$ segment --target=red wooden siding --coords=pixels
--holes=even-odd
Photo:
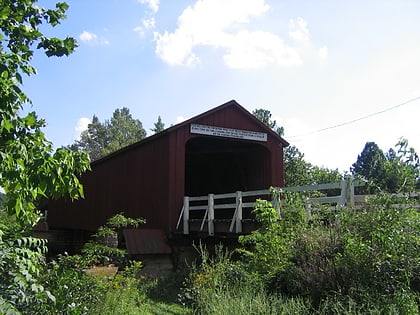
[[[153,229],[161,229],[168,233],[174,232],[176,224],[182,205],[185,189],[192,191],[187,183],[192,181],[199,184],[200,175],[196,174],[200,167],[207,167],[193,155],[206,154],[203,162],[214,160],[215,169],[226,169],[217,175],[243,176],[241,180],[229,178],[220,178],[223,188],[232,193],[242,187],[250,189],[265,189],[271,186],[284,186],[283,167],[283,147],[289,144],[279,137],[233,100],[182,123],[92,163],[92,171],[83,175],[82,179],[85,189],[85,199],[73,202],[61,200],[50,203],[48,221],[50,228],[64,228],[88,230],[94,230],[114,214],[122,212],[131,217],[144,217],[147,221],[146,227]],[[267,142],[261,142],[200,135],[190,133],[190,123],[268,133]],[[218,179],[214,179],[208,188],[216,187]],[[235,171],[234,167],[238,167],[247,174],[241,175],[239,171]],[[202,191],[208,193],[206,185],[202,185]],[[226,163],[231,163],[232,171],[227,168]],[[193,163],[186,167],[186,161]]]

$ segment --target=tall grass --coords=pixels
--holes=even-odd
[[[176,296],[179,289],[179,283],[171,281],[171,277],[165,277],[161,279],[146,279],[142,277],[131,277],[125,274],[117,276],[106,285],[107,289],[102,301],[99,303],[95,309],[94,315],[147,315],[151,314],[166,315],[184,315],[191,314],[191,310],[181,305],[172,297]],[[162,291],[168,295],[166,300],[158,297],[157,291]],[[166,285],[164,290],[160,289],[162,285]]]
[[[227,290],[221,290],[210,292],[200,297],[196,302],[194,314],[207,315],[214,315],[218,314],[231,315],[275,315],[280,314],[284,315],[297,314],[313,314],[311,305],[309,301],[302,298],[286,298],[279,296],[268,294],[261,289],[257,289],[252,286],[240,286]]]
[[[203,248],[199,248],[202,259],[201,263],[193,268],[185,283],[184,296],[191,304],[196,314],[389,314],[420,314],[420,212],[409,202],[384,194],[373,200],[364,210],[344,209],[334,212],[327,221],[313,216],[310,222],[302,216],[304,209],[301,202],[288,203],[295,208],[283,210],[280,220],[270,203],[263,201],[255,209],[257,218],[263,218],[260,229],[240,238],[243,247],[238,250],[239,259],[232,259],[232,253],[217,247],[212,257]]]
[[[55,297],[55,305],[38,305],[32,309],[41,314],[71,314],[116,315],[121,314],[196,315],[231,315],[252,314],[258,315],[291,314],[340,315],[368,314],[375,315],[419,314],[420,298],[420,212],[408,203],[395,207],[395,203],[400,201],[387,196],[376,199],[366,208],[361,210],[347,209],[335,212],[326,221],[324,217],[307,219],[301,202],[295,198],[293,211],[288,212],[283,208],[281,220],[269,203],[263,202],[256,207],[257,217],[263,219],[260,229],[240,239],[242,247],[232,252],[218,245],[210,253],[203,245],[196,246],[202,260],[191,266],[187,275],[174,274],[164,277],[148,279],[137,276],[142,263],[134,261],[112,279],[98,280],[83,272],[83,257],[62,257],[45,274],[44,284]]]

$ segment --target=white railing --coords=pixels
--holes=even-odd
[[[243,215],[243,210],[255,207],[256,199],[267,199],[271,197],[271,193],[269,189],[264,190],[248,191],[246,192],[238,191],[234,193],[220,194],[210,194],[206,196],[191,197],[185,196],[182,209],[175,229],[179,229],[182,221],[182,228],[183,234],[190,234],[190,224],[192,221],[200,223],[199,231],[203,233],[206,222],[208,235],[214,235],[215,231],[215,222],[224,220],[230,223],[228,231],[231,233],[235,230],[237,234],[242,233],[244,220]],[[318,191],[335,189],[340,190],[340,194],[335,196],[307,198],[308,212],[312,204],[334,204],[338,207],[350,206],[354,206],[356,202],[360,202],[364,200],[364,196],[355,196],[354,191],[355,186],[361,186],[365,184],[350,177],[342,181],[337,183],[322,184],[318,185],[281,188],[282,191],[287,192]],[[215,210],[221,209],[233,211],[232,217],[223,219],[215,218]],[[280,200],[271,200],[279,212],[279,207],[278,207]],[[191,219],[191,214],[198,214],[199,218]],[[223,214],[227,215],[227,211]],[[244,199],[248,200],[246,203]]]
[[[226,220],[230,221],[229,232],[233,232],[235,226],[235,233],[242,233],[243,208],[253,208],[255,205],[255,201],[249,202],[245,202],[242,200],[246,197],[265,197],[270,195],[270,192],[267,188],[266,190],[248,191],[246,192],[238,191],[234,193],[220,194],[210,194],[207,196],[191,197],[185,196],[182,210],[181,211],[176,228],[178,229],[182,219],[183,225],[183,234],[189,234],[190,213],[196,211],[204,211],[204,215],[201,219],[200,231],[202,231],[207,220],[207,229],[209,235],[214,235],[215,211],[220,209],[229,210],[233,210],[233,217]],[[224,200],[223,204],[217,203],[218,200]]]

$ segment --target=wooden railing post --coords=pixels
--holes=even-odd
[[[341,183],[341,189],[340,200],[338,204],[336,205],[339,207],[344,207],[346,205],[347,199],[347,180],[345,179],[343,179]]]
[[[183,234],[189,234],[189,198],[190,197],[186,196],[184,198],[183,216]]]
[[[214,194],[209,194],[208,197],[208,234],[212,236],[214,235]]]
[[[236,194],[236,209],[237,209],[235,221],[236,227],[236,233],[242,233],[242,193],[241,191],[237,191]]]
[[[348,203],[347,205],[351,207],[354,207],[355,203],[355,199],[354,197],[355,193],[354,190],[355,186],[354,183],[354,179],[353,177],[349,177],[348,180]]]

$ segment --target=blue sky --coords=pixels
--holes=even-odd
[[[167,127],[233,99],[251,111],[259,107],[270,110],[278,124],[285,127],[284,138],[303,152],[307,161],[320,166],[348,170],[367,141],[374,141],[385,151],[394,146],[400,137],[406,137],[411,145],[420,153],[420,99],[412,100],[420,96],[420,1],[362,1],[200,0],[69,0],[68,17],[59,27],[44,30],[51,36],[74,36],[80,45],[70,57],[50,59],[38,54],[33,59],[39,75],[26,79],[24,89],[33,101],[33,109],[47,121],[46,134],[56,147],[72,143],[95,113],[101,121],[110,118],[115,108],[128,107],[134,118],[140,119],[148,134],[159,114]],[[39,6],[53,7],[55,1],[41,0]],[[412,99],[406,105],[396,106]],[[374,114],[367,119],[357,119]]]

